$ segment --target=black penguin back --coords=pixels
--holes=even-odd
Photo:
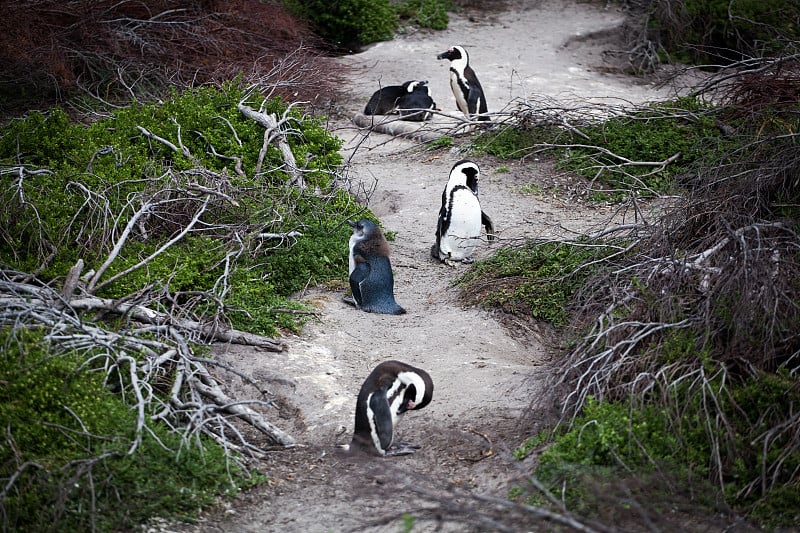
[[[398,99],[404,95],[406,91],[404,87],[400,85],[389,85],[381,88],[373,93],[364,110],[364,115],[381,115],[388,114],[395,110]]]
[[[397,303],[394,296],[394,280],[389,255],[389,246],[380,228],[373,222],[365,219],[351,224],[354,228],[354,234],[360,236],[352,246],[351,255],[355,267],[350,274],[349,280],[353,296],[359,308],[365,311],[386,314],[403,314],[407,311]]]

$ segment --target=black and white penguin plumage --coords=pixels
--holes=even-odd
[[[430,96],[428,88],[428,82],[423,80],[409,80],[400,85],[391,85],[382,87],[372,95],[364,110],[364,115],[383,115],[395,113],[401,108],[406,109],[415,108],[434,109],[435,104]],[[423,120],[416,118],[404,118],[404,120]]]
[[[364,110],[364,115],[383,115],[392,113],[396,108],[397,99],[406,94],[407,84],[412,82],[407,82],[402,85],[390,85],[382,87],[373,93]]]
[[[436,105],[430,94],[427,81],[414,81],[406,87],[406,92],[397,99],[397,109],[403,120],[412,121],[426,121],[430,119],[432,115],[430,111],[419,111],[420,109],[427,110],[432,110],[436,109]]]
[[[347,221],[354,229],[349,241],[349,280],[355,306],[363,311],[387,314],[402,314],[406,312],[395,300],[393,291],[394,285],[393,275],[389,258],[389,248],[388,243],[381,229],[373,222],[365,218],[357,222]]]
[[[432,257],[452,266],[454,261],[470,262],[475,249],[480,244],[481,228],[485,227],[488,241],[495,240],[493,221],[482,209],[478,195],[479,166],[474,162],[467,160],[459,160],[451,169],[448,181],[443,191],[436,232],[436,239],[431,251]]]
[[[454,46],[437,56],[438,60],[446,59],[450,61],[450,85],[456,100],[457,108],[468,117],[483,121],[491,120],[486,114],[488,110],[484,93],[480,83],[474,71],[469,64],[469,59],[466,49],[462,46]]]
[[[389,360],[381,363],[371,372],[362,385],[358,395],[355,416],[355,428],[349,450],[357,449],[383,456],[392,456],[412,454],[419,449],[418,445],[405,442],[394,442],[394,434],[399,417],[407,411],[422,409],[430,403],[433,393],[433,383],[429,373],[397,360]]]

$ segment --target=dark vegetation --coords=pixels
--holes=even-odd
[[[795,1],[771,0],[695,0],[676,2],[661,0],[631,0],[623,3],[633,13],[626,32],[627,44],[618,53],[625,56],[631,70],[638,72],[651,72],[660,64],[666,62],[681,62],[709,70],[716,70],[733,64],[758,65],[766,58],[787,57],[795,55],[800,25],[800,5]]]
[[[180,0],[158,0],[145,2],[92,0],[88,2],[43,0],[22,3],[4,0],[0,4],[4,16],[0,20],[0,54],[4,67],[0,72],[0,109],[5,117],[39,107],[46,108],[55,102],[66,102],[78,112],[90,115],[100,109],[101,101],[109,106],[164,97],[170,87],[183,89],[209,83],[222,83],[242,74],[248,82],[258,82],[272,94],[294,100],[315,102],[318,96],[334,88],[340,80],[327,67],[329,60],[318,49],[321,42],[305,24],[285,12],[278,3],[250,0],[193,2]]]
[[[290,12],[309,22],[314,31],[335,51],[346,53],[359,50],[363,46],[378,41],[389,40],[399,28],[401,23],[413,24],[417,27],[441,30],[446,28],[449,20],[448,11],[456,10],[456,5],[450,0],[401,0],[397,1],[383,0],[341,0],[334,2],[322,0],[282,0],[284,4]]]
[[[721,39],[715,25],[743,24],[723,32],[734,40],[694,42],[691,23],[658,44],[676,55],[691,49],[699,54],[692,59],[725,58],[725,66],[695,89],[692,97],[630,110],[602,109],[608,120],[599,120],[578,106],[554,112],[552,102],[520,106],[502,129],[482,135],[476,148],[498,156],[524,158],[532,154],[553,153],[560,167],[588,177],[596,199],[617,201],[620,208],[637,214],[635,223],[606,228],[578,241],[529,243],[512,247],[479,264],[460,280],[467,293],[477,292],[484,303],[561,326],[567,319],[565,355],[555,361],[561,420],[554,430],[534,436],[516,451],[520,459],[536,453],[535,483],[512,494],[525,501],[569,509],[610,524],[645,518],[651,522],[690,503],[747,516],[754,523],[768,529],[800,526],[800,452],[798,406],[800,399],[800,204],[798,132],[800,125],[800,68],[795,49],[786,46],[787,31],[797,44],[796,5],[780,21],[754,13],[709,20],[720,6],[775,9],[771,2],[651,2],[650,16],[673,6],[708,21],[707,39]],[[759,48],[736,45],[758,27]],[[567,301],[568,318],[551,309]],[[566,259],[547,269],[547,256]],[[611,502],[627,500],[627,512]],[[653,213],[644,206],[659,205]]]

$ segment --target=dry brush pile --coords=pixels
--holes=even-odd
[[[640,409],[655,405],[665,415],[669,431],[688,456],[700,451],[700,469],[733,506],[756,512],[762,521],[787,524],[799,519],[787,510],[797,506],[796,488],[800,478],[800,418],[797,409],[800,391],[800,181],[799,119],[800,76],[797,63],[792,59],[780,62],[762,61],[760,69],[720,73],[699,90],[718,102],[717,126],[725,140],[692,166],[693,172],[680,176],[686,192],[654,219],[645,216],[626,240],[629,252],[612,258],[578,293],[575,325],[584,333],[560,365],[567,391],[563,414],[571,421],[593,400],[628,402]],[[770,516],[775,508],[782,516]]]
[[[0,73],[0,93],[4,102],[0,110],[25,109],[31,105],[44,107],[67,100],[82,112],[91,112],[100,100],[112,106],[163,97],[169,87],[187,88],[213,82],[218,83],[240,76],[249,82],[258,82],[291,101],[315,101],[322,88],[334,89],[340,81],[327,66],[328,59],[319,51],[321,43],[303,23],[285,12],[278,2],[251,0],[195,2],[180,0],[161,0],[148,2],[91,0],[87,2],[38,0],[24,3],[9,1],[0,2],[3,14],[0,24],[0,57],[4,58],[4,67]]]

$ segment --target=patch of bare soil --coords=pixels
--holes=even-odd
[[[331,125],[347,142],[343,152],[350,158],[349,185],[365,199],[395,240],[391,242],[396,299],[409,312],[398,317],[360,312],[342,301],[345,290],[311,289],[298,297],[315,305],[320,312],[301,335],[288,338],[288,351],[278,354],[233,346],[216,346],[217,357],[253,379],[277,401],[272,420],[300,442],[296,449],[274,452],[263,460],[263,470],[272,478],[268,485],[246,492],[203,516],[199,523],[175,525],[172,531],[275,531],[401,531],[403,512],[416,517],[415,531],[458,531],[495,529],[491,524],[478,523],[470,497],[504,497],[525,471],[511,453],[527,437],[550,421],[554,410],[547,363],[553,351],[547,332],[527,323],[506,321],[485,310],[462,307],[452,280],[467,267],[450,268],[430,259],[441,193],[453,163],[465,156],[457,150],[428,152],[417,142],[361,130],[350,121],[380,85],[398,84],[411,79],[427,79],[440,110],[458,116],[448,82],[448,63],[435,56],[456,43],[465,46],[486,94],[490,112],[504,108],[515,98],[618,99],[639,102],[662,97],[665,92],[614,72],[602,58],[609,36],[624,17],[612,7],[563,0],[559,2],[510,2],[505,10],[484,14],[472,8],[452,17],[447,31],[410,31],[340,61],[353,68],[349,99],[339,103],[341,115]],[[526,237],[572,235],[624,217],[608,208],[585,205],[576,190],[583,185],[556,173],[546,160],[502,161],[481,157],[481,202],[496,224],[500,245]],[[391,458],[356,457],[340,454],[335,445],[349,442],[352,434],[355,401],[360,385],[376,363],[395,358],[429,371],[435,384],[433,402],[425,409],[407,413],[399,428],[400,438],[423,446],[415,455]],[[231,374],[227,385],[241,397],[252,397],[255,390]],[[450,119],[440,116],[424,128],[435,129]],[[479,254],[486,257],[497,245],[486,244]],[[450,498],[446,506],[436,501],[445,494]],[[519,528],[549,529],[522,523]]]

